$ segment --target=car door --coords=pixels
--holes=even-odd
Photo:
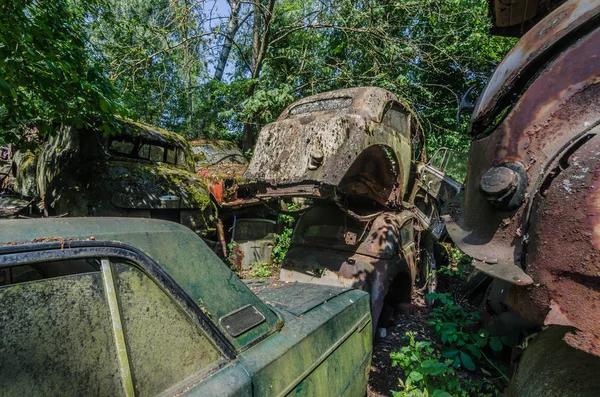
[[[250,377],[235,359],[233,349],[205,315],[158,266],[142,256],[125,250],[103,247],[89,248],[40,250],[33,244],[29,252],[21,246],[17,253],[10,247],[0,248],[0,386],[3,395],[35,395],[140,396],[186,394],[208,396],[213,395],[248,396],[252,394]]]
[[[440,216],[440,208],[462,190],[464,180],[466,177],[466,155],[447,148],[440,148],[418,174],[416,182],[417,186],[414,193],[412,200],[415,206],[416,214],[420,220],[430,231],[436,239],[441,239],[445,232],[445,227]]]

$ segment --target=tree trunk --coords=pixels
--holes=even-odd
[[[241,0],[230,0],[231,14],[228,23],[224,43],[220,53],[219,61],[216,68],[214,76],[215,80],[221,81],[229,56],[235,36],[239,28],[239,12],[241,4]]]
[[[257,80],[259,77],[268,46],[269,42],[269,36],[275,0],[269,0],[265,11],[260,0],[255,0],[254,5],[253,47],[252,50],[252,71],[251,75],[253,80],[248,91],[248,98],[253,96],[257,86]],[[259,127],[259,121],[255,118],[252,123],[244,123],[242,142],[242,149],[245,151],[253,148],[255,143],[256,137]],[[260,32],[263,24],[264,22],[264,31]]]

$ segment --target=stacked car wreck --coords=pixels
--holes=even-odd
[[[416,166],[425,160],[422,131],[414,114],[395,95],[381,88],[364,87],[334,91],[302,99],[289,106],[276,121],[261,130],[253,157],[244,176],[246,181],[245,192],[249,197],[263,199],[304,198],[305,209],[293,233],[291,245],[282,265],[280,280],[356,287],[370,292],[374,326],[385,312],[410,304],[412,287],[419,275],[424,282],[435,263],[434,246],[437,240],[430,232],[438,198],[437,194],[431,195],[419,180],[426,177],[423,167]],[[422,248],[429,253],[421,263],[425,271],[417,270]],[[415,206],[417,196],[422,200]]]

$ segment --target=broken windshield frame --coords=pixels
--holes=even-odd
[[[160,162],[182,166],[186,166],[184,151],[181,148],[159,142],[141,139],[133,139],[125,137],[111,137],[108,143],[108,152],[110,155],[145,161]]]

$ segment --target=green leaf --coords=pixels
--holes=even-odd
[[[101,110],[104,112],[106,112],[110,109],[109,108],[107,101],[103,98],[101,97],[99,102]]]
[[[501,339],[497,337],[491,337],[489,341],[489,344],[492,350],[496,351],[500,351],[503,349],[503,345]]]
[[[442,352],[442,356],[446,358],[452,358],[456,356],[459,352],[459,350],[455,348],[445,348]]]
[[[422,364],[421,365],[422,372],[426,375],[436,376],[444,372],[446,368],[446,365],[442,363],[429,359],[428,360],[424,360]]]
[[[480,359],[482,355],[480,349],[475,345],[471,344],[467,344],[466,347],[472,355],[478,359]]]
[[[423,376],[420,372],[416,371],[412,371],[408,376],[409,379],[413,382],[418,382],[422,380],[423,380]]]
[[[447,392],[442,390],[437,389],[433,391],[432,397],[452,397],[452,395]]]
[[[474,371],[476,367],[475,364],[469,355],[464,352],[460,352],[460,359],[463,365],[466,369],[470,371]]]

